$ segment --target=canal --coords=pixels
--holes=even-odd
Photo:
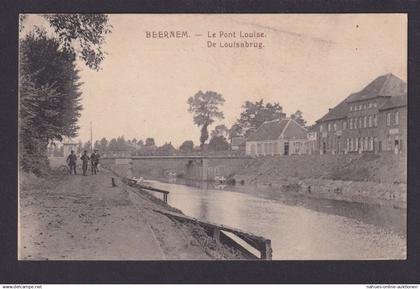
[[[282,260],[298,260],[313,259],[317,260],[368,259],[406,259],[406,214],[404,209],[395,208],[340,201],[311,198],[303,196],[286,196],[270,187],[240,186],[229,187],[219,186],[209,183],[188,182],[177,179],[176,183],[163,181],[151,181],[154,187],[170,191],[167,202],[172,206],[182,210],[184,214],[194,217],[238,228],[271,239],[273,251],[273,259]]]

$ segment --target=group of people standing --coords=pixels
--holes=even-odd
[[[98,150],[95,149],[93,153],[89,156],[86,150],[85,150],[80,158],[82,161],[82,167],[83,175],[85,176],[87,175],[88,165],[90,160],[91,166],[91,174],[97,174],[100,157]],[[72,149],[70,154],[67,158],[67,163],[70,169],[70,174],[72,174],[76,175],[78,173],[76,172],[77,156]]]

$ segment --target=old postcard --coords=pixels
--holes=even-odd
[[[407,161],[407,14],[20,14],[19,29],[19,173],[18,260],[351,260],[406,259]]]

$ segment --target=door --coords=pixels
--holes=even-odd
[[[285,142],[284,145],[284,155],[289,155],[289,142]]]
[[[397,139],[395,140],[394,141],[394,153],[397,154],[399,153],[399,140]]]

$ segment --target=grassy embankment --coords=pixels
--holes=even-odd
[[[241,169],[237,171],[234,177],[236,183],[270,186],[278,189],[284,194],[300,194],[312,197],[318,197],[330,199],[351,201],[393,206],[406,208],[406,156],[384,153],[379,155],[375,154],[327,155],[308,155],[281,157],[269,157],[257,158],[249,162]]]

